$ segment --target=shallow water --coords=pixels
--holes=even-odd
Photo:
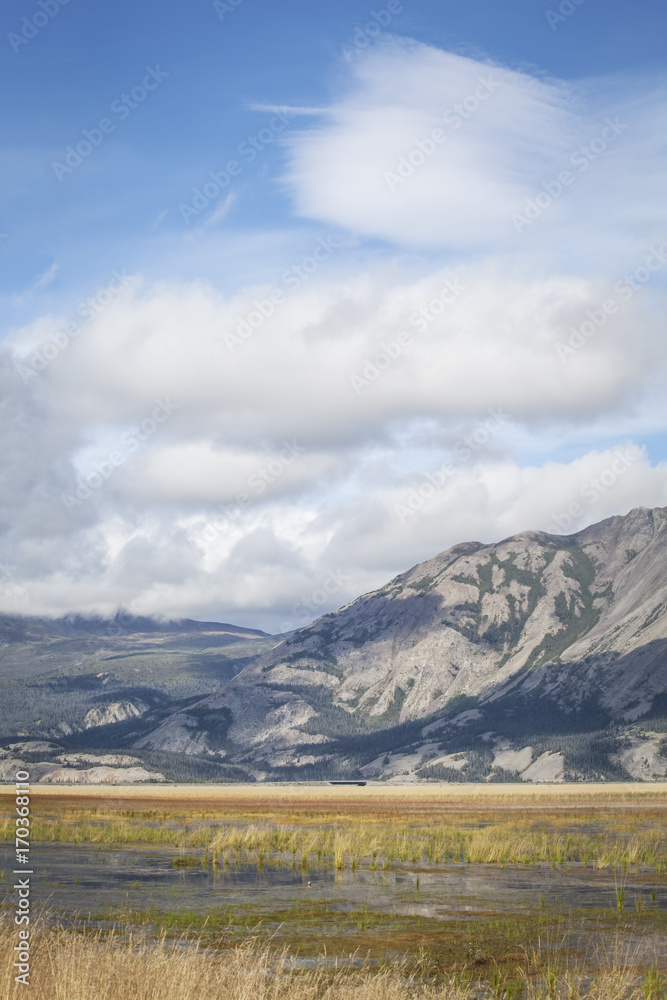
[[[526,913],[543,907],[559,911],[597,909],[616,910],[616,888],[625,888],[625,911],[634,911],[636,898],[641,898],[646,910],[667,910],[667,878],[647,872],[623,874],[572,864],[563,867],[506,865],[454,864],[423,867],[395,865],[389,870],[372,871],[364,867],[336,872],[329,867],[302,869],[283,866],[244,864],[222,868],[202,867],[176,868],[171,863],[180,853],[172,849],[104,848],[87,845],[36,844],[31,853],[33,904],[45,903],[62,913],[96,914],[125,904],[135,910],[195,910],[200,913],[231,906],[260,917],[304,903],[326,904],[331,910],[345,912],[364,910],[376,913],[446,920],[495,914]],[[8,845],[0,845],[0,866],[5,872],[0,884],[11,899],[13,854]]]

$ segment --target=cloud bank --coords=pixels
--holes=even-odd
[[[75,327],[63,316],[43,315],[7,336],[0,356],[4,414],[0,546],[2,610],[27,613],[112,612],[120,605],[138,613],[222,618],[276,630],[298,626],[454,543],[473,538],[489,542],[523,529],[568,531],[635,506],[667,503],[667,469],[649,459],[641,437],[664,425],[664,328],[667,245],[659,201],[664,150],[652,136],[664,115],[663,91],[652,82],[565,85],[395,38],[358,57],[342,94],[287,141],[284,184],[298,213],[314,226],[312,251],[295,265],[276,257],[276,281],[223,293],[212,281],[146,282],[140,275],[122,276]]]

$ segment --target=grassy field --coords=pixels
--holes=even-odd
[[[567,783],[534,785],[530,783],[502,784],[402,784],[370,783],[364,786],[268,782],[228,786],[197,784],[141,785],[110,786],[106,785],[69,786],[65,785],[39,785],[32,789],[44,801],[73,798],[83,801],[102,799],[112,801],[137,800],[151,802],[166,800],[170,803],[215,803],[221,806],[243,802],[248,807],[262,808],[266,803],[294,804],[313,803],[320,805],[343,803],[350,806],[357,802],[362,808],[386,802],[390,809],[397,803],[411,804],[419,809],[459,802],[495,802],[508,805],[538,804],[546,802],[553,804],[608,803],[616,805],[630,804],[644,800],[667,804],[667,782]],[[11,795],[11,786],[0,786],[0,797]]]
[[[595,1000],[667,1000],[664,960],[650,955],[652,943],[666,940],[667,918],[651,890],[664,885],[667,868],[667,784],[596,786],[324,786],[269,785],[101,787],[34,786],[32,792],[32,843],[89,844],[103,849],[160,851],[177,868],[205,866],[223,880],[247,864],[261,870],[288,868],[309,886],[310,872],[332,871],[347,879],[410,871],[415,881],[414,914],[341,906],[338,900],[304,894],[290,904],[225,903],[224,893],[213,909],[197,905],[196,894],[185,910],[168,903],[156,908],[129,898],[84,919],[68,916],[68,932],[56,929],[53,914],[45,920],[34,964],[39,970],[30,994],[37,1000],[64,1000],[177,997],[181,1000],[247,997],[406,1000],[414,998],[541,997]],[[547,866],[555,871],[593,869],[610,884],[609,900],[603,909],[576,910],[535,901],[533,909],[451,913],[445,924],[439,915],[420,913],[419,876],[451,863],[489,865],[489,879],[504,866]],[[628,872],[641,872],[642,894],[626,898],[623,887]],[[6,818],[11,815],[13,788],[0,791]],[[14,822],[1,826],[6,841]],[[9,981],[3,996],[14,997]]]
[[[178,847],[194,863],[297,863],[303,867],[326,864],[339,869],[365,864],[374,869],[400,862],[440,864],[449,862],[551,864],[578,862],[599,867],[651,866],[659,875],[667,870],[667,788],[666,784],[596,786],[363,786],[163,786],[122,788],[45,786],[33,790],[31,835],[34,842],[86,843],[113,846],[144,844]],[[8,802],[0,834],[6,841],[13,828]]]
[[[657,968],[641,969],[627,952],[609,956],[608,960],[594,975],[575,968],[564,972],[538,948],[522,956],[523,963],[509,974],[497,965],[484,984],[464,971],[441,975],[425,955],[415,963],[394,962],[369,970],[358,958],[340,967],[322,965],[314,969],[296,969],[288,953],[262,948],[253,942],[214,953],[191,944],[187,949],[164,938],[151,942],[115,931],[88,937],[46,928],[33,939],[29,993],[33,1000],[168,1000],[419,1000],[476,1000],[496,998],[538,1000],[663,1000],[665,993],[665,978]],[[15,983],[9,959],[0,975],[3,998],[14,1000],[25,995],[25,986]],[[0,926],[0,947],[4,956],[11,955],[15,936],[10,925]]]

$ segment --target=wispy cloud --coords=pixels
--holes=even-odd
[[[168,214],[168,207],[159,212],[151,224],[151,228],[157,229]]]
[[[226,218],[236,200],[237,196],[234,192],[230,192],[225,198],[220,200],[209,217],[204,222],[201,228],[204,230],[215,226]]]
[[[30,289],[32,293],[50,284],[54,279],[59,268],[59,264],[54,261],[47,270],[40,275],[35,281]]]
[[[255,111],[274,113],[281,113],[297,116],[318,116],[330,114],[330,109],[326,107],[306,106],[283,105],[260,103],[253,103],[248,105],[249,109]]]
[[[536,246],[553,260],[573,247],[599,261],[601,242],[629,248],[649,219],[654,227],[667,226],[663,179],[667,170],[667,152],[655,139],[667,116],[667,95],[652,79],[610,80],[607,86],[544,79],[395,37],[359,57],[345,93],[331,103],[327,121],[292,134],[286,182],[299,215],[401,245],[520,254],[533,253]],[[527,212],[540,222],[528,220],[519,236],[513,217]],[[566,183],[558,179],[566,171]]]
[[[20,293],[11,297],[12,303],[19,306],[28,303],[35,293],[51,285],[59,269],[59,264],[55,261],[43,272],[26,288]]]

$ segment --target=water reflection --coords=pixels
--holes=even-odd
[[[623,884],[627,909],[633,909],[638,898],[647,909],[667,909],[667,879],[652,872],[621,874],[574,865],[561,868],[453,864],[434,867],[395,866],[390,870],[311,868],[303,872],[300,867],[246,864],[226,867],[173,867],[178,851],[135,848],[103,849],[88,845],[36,844],[32,852],[34,903],[45,902],[58,910],[96,913],[124,904],[139,910],[151,909],[180,911],[197,909],[198,913],[230,906],[248,908],[259,917],[308,901],[344,912],[364,908],[371,912],[446,920],[489,913],[528,912],[539,907],[558,910],[616,908],[616,889]],[[5,890],[10,890],[13,860],[9,845],[1,845],[0,856]]]

